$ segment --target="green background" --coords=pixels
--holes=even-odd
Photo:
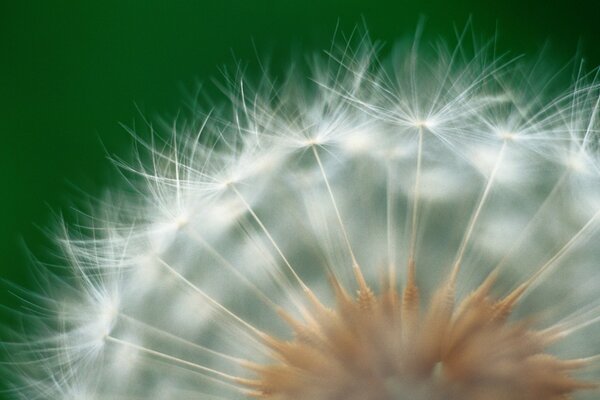
[[[600,4],[597,0],[579,1],[524,0],[492,1],[477,0],[465,1],[298,0],[142,1],[16,1],[0,0],[0,207],[0,277],[28,287],[34,286],[26,248],[43,259],[49,245],[40,228],[51,224],[53,212],[67,211],[76,198],[82,197],[78,190],[97,195],[117,177],[106,157],[107,152],[128,156],[132,139],[119,124],[131,125],[143,115],[148,117],[173,116],[184,106],[185,89],[192,92],[199,80],[210,95],[218,94],[210,79],[220,78],[220,67],[240,61],[257,66],[256,48],[259,55],[270,58],[276,69],[286,65],[292,51],[310,53],[329,47],[337,23],[347,33],[364,19],[373,37],[389,43],[414,31],[420,16],[426,17],[426,33],[430,36],[443,35],[452,37],[454,24],[461,29],[471,15],[476,33],[491,35],[498,31],[498,49],[514,54],[535,53],[546,43],[550,44],[549,56],[561,63],[568,61],[579,50],[591,66],[600,64]],[[0,303],[13,308],[18,303],[5,286],[0,286]]]

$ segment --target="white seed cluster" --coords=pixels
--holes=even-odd
[[[531,283],[515,311],[516,318],[530,320],[539,331],[555,329],[565,338],[547,350],[558,358],[590,361],[576,376],[588,381],[598,378],[596,357],[600,350],[600,202],[600,82],[575,61],[566,68],[574,76],[570,83],[538,63],[494,55],[494,43],[469,46],[461,36],[457,46],[400,44],[384,58],[366,37],[315,59],[308,74],[301,68],[280,79],[263,78],[257,85],[239,79],[230,85],[230,106],[194,111],[201,119],[151,131],[149,135],[136,134],[137,162],[116,161],[125,177],[107,195],[62,228],[58,238],[69,273],[51,266],[42,275],[44,294],[25,294],[27,330],[5,344],[10,356],[11,396],[17,399],[95,400],[102,399],[233,399],[250,397],[244,380],[256,378],[249,366],[277,363],[264,337],[293,340],[293,331],[280,312],[310,324],[312,295],[329,308],[336,304],[328,277],[335,277],[351,294],[357,290],[356,275],[358,268],[371,286],[387,278],[402,290],[410,260],[414,260],[416,278],[425,300],[451,274],[456,280],[457,301],[469,294],[493,271],[499,271],[494,293],[501,297],[529,278]],[[575,394],[575,398],[597,398],[590,390]]]

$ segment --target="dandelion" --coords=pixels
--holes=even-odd
[[[29,307],[22,314],[31,324],[22,340],[4,343],[10,355],[11,396],[26,399],[223,399],[250,398],[279,400],[398,399],[548,400],[596,398],[600,309],[599,293],[600,155],[600,87],[596,75],[576,66],[571,86],[559,88],[560,79],[541,70],[541,64],[495,55],[492,43],[468,46],[463,33],[455,47],[419,45],[419,40],[396,46],[388,57],[379,57],[378,46],[364,37],[314,59],[309,80],[296,71],[279,83],[266,77],[257,85],[235,79],[228,91],[231,107],[214,108],[186,126],[175,124],[164,133],[136,134],[137,161],[116,160],[126,184],[79,215],[78,224],[65,224],[58,239],[71,274],[44,272],[46,294],[23,294]]]

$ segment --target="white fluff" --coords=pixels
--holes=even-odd
[[[307,284],[326,304],[332,300],[325,276],[330,269],[345,284],[353,288],[352,262],[359,262],[369,282],[376,283],[391,262],[397,266],[401,286],[409,251],[415,246],[418,280],[425,291],[433,289],[457,259],[462,263],[457,290],[464,295],[498,264],[504,273],[499,290],[506,291],[547,263],[545,272],[518,312],[539,318],[540,325],[570,324],[574,333],[552,352],[565,357],[592,357],[599,354],[600,284],[600,158],[599,85],[594,74],[578,73],[571,86],[556,92],[545,74],[521,61],[492,55],[491,45],[476,46],[471,52],[463,42],[452,49],[440,44],[432,51],[423,51],[417,43],[396,47],[388,58],[378,58],[376,47],[364,39],[315,60],[310,78],[296,73],[276,85],[267,76],[255,87],[241,80],[230,91],[231,106],[207,113],[203,119],[168,132],[137,135],[138,162],[116,161],[126,178],[111,188],[111,198],[97,203],[77,228],[66,228],[58,238],[70,276],[45,274],[46,293],[29,297],[35,305],[26,334],[6,345],[11,356],[12,396],[23,399],[243,399],[230,376],[251,376],[236,360],[242,358],[260,363],[267,349],[256,340],[255,329],[288,338],[291,331],[277,315],[274,305],[300,317],[306,305],[301,286]]]

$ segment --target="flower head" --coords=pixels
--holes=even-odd
[[[598,152],[600,87],[595,76],[579,72],[572,86],[557,92],[553,81],[523,61],[493,56],[490,45],[476,46],[469,56],[463,35],[454,49],[439,44],[431,55],[419,47],[417,40],[382,59],[367,38],[332,52],[327,60],[316,59],[310,80],[293,74],[278,85],[267,79],[255,88],[242,79],[230,93],[232,107],[210,112],[196,124],[172,127],[167,139],[153,133],[148,140],[136,135],[140,152],[137,162],[116,161],[126,178],[126,190],[113,189],[111,200],[97,202],[78,230],[66,230],[60,241],[73,276],[47,275],[52,292],[35,298],[44,310],[29,317],[37,326],[22,344],[9,344],[17,370],[12,393],[25,399],[257,398],[279,400],[397,399],[554,400],[595,396],[600,312],[599,292],[600,157]]]

